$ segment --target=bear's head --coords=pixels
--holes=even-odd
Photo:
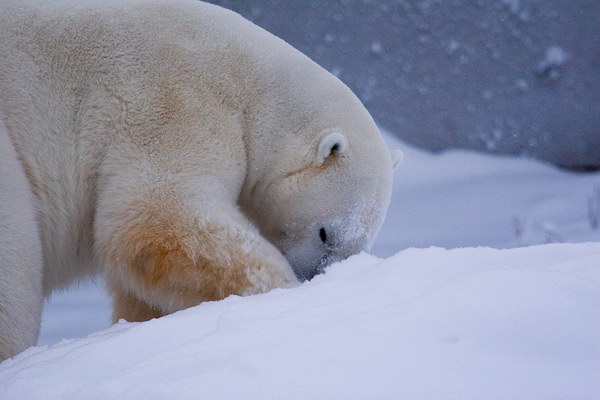
[[[247,112],[244,123],[248,170],[240,198],[241,207],[260,229],[262,234],[283,252],[300,280],[310,279],[331,263],[370,248],[381,226],[390,200],[394,168],[401,161],[402,153],[398,150],[391,153],[370,115],[355,95],[339,80],[320,68],[294,70],[288,64],[285,76],[271,84],[268,95],[257,99]],[[296,71],[302,79],[293,77]]]

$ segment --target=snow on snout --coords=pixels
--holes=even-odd
[[[376,206],[377,199],[375,193],[372,192],[360,199],[356,200],[348,206],[348,212],[343,216],[330,221],[330,226],[335,229],[335,233],[338,242],[344,243],[347,250],[354,250],[354,253],[364,250],[370,250],[372,244],[381,225],[383,215],[379,215],[379,210]]]

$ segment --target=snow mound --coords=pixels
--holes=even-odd
[[[64,341],[51,347],[35,347],[0,365],[0,399],[181,399],[204,398],[227,399],[411,399],[600,399],[600,244],[578,244],[554,244],[506,250],[484,248],[442,249],[408,249],[384,260],[363,253],[330,267],[326,273],[296,288],[249,297],[231,297],[219,302],[211,302],[146,323],[122,323],[82,339]]]

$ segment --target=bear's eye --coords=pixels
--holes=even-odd
[[[333,156],[337,156],[342,154],[346,151],[347,147],[347,139],[342,133],[338,132],[332,132],[325,136],[321,141],[319,145],[317,157],[317,162],[321,165],[328,157]]]

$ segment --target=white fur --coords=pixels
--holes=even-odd
[[[15,349],[19,351],[34,343],[37,337],[42,306],[42,252],[35,220],[35,212],[27,181],[2,121],[0,121],[0,360],[13,354]]]
[[[369,114],[346,86],[286,43],[226,9],[190,0],[101,2],[0,0],[0,123],[0,279],[0,358],[9,356],[36,342],[42,296],[77,279],[105,270],[117,302],[125,305],[139,301],[145,311],[169,312],[230,293],[250,294],[293,283],[289,262],[299,276],[308,276],[326,263],[367,248],[380,227],[390,198],[392,162],[389,152]],[[163,276],[161,268],[154,270],[158,284],[143,280],[152,245],[168,260],[178,251],[191,266]],[[326,163],[319,163],[321,138],[325,132],[336,132],[342,151]],[[214,264],[216,281],[193,269]],[[326,245],[318,238],[321,227],[329,232]]]

